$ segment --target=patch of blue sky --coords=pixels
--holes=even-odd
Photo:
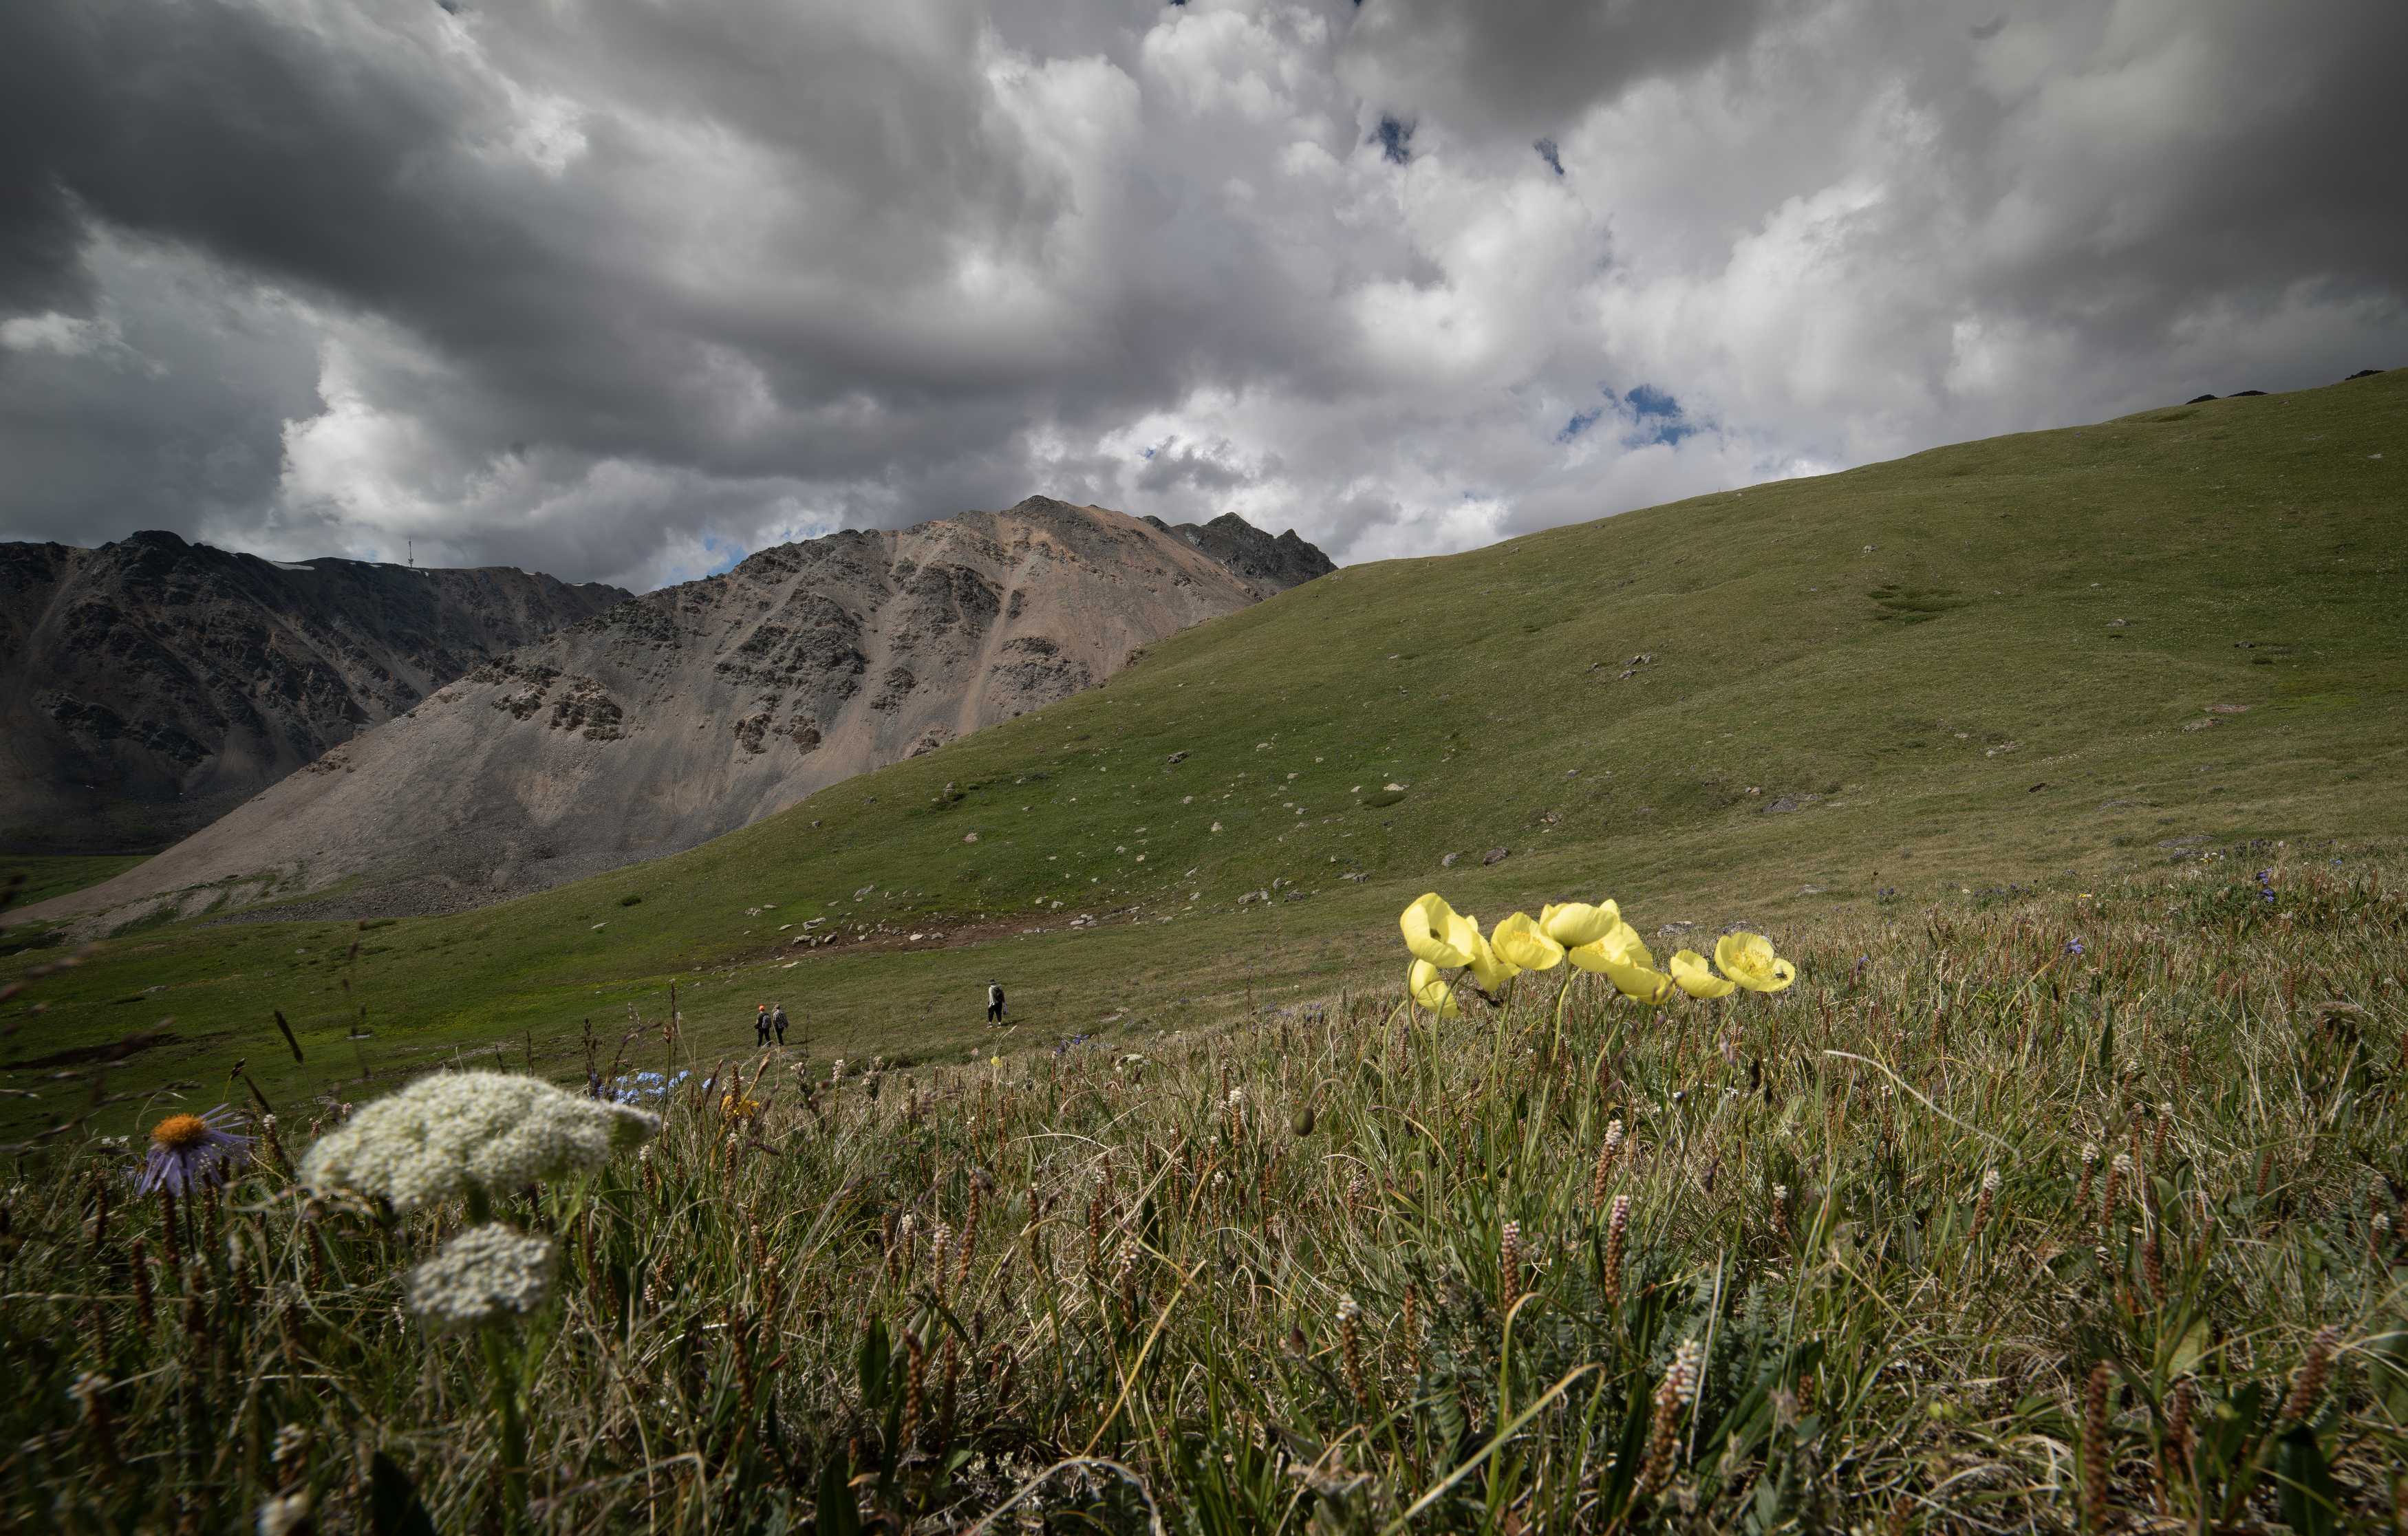
[[[748,551],[735,542],[706,534],[702,541],[704,549],[710,559],[700,575],[705,576],[722,574],[731,569],[747,556]]]
[[[1635,416],[1643,418],[1651,416],[1678,417],[1681,413],[1681,407],[1675,397],[1648,384],[1641,384],[1629,392],[1627,399]]]
[[[1605,415],[1606,406],[1600,405],[1572,415],[1555,437],[1557,443],[1570,443],[1593,427]]]
[[[1370,141],[1381,145],[1384,158],[1394,164],[1406,165],[1411,157],[1410,143],[1415,125],[1383,114]]]
[[[1626,443],[1634,447],[1656,444],[1674,445],[1701,429],[1686,421],[1678,398],[1652,385],[1642,384],[1632,389],[1625,398],[1637,430],[1626,437]]]
[[[725,573],[747,557],[748,550],[735,541],[706,534],[700,538],[702,559],[684,558],[672,561],[660,575],[661,584],[669,585]],[[788,537],[806,538],[814,535],[806,533]]]

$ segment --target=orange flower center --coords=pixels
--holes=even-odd
[[[189,1113],[172,1115],[159,1123],[150,1133],[153,1140],[164,1147],[179,1151],[196,1145],[209,1133],[209,1127],[201,1116]]]

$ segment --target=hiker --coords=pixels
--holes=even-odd
[[[997,981],[991,978],[987,987],[987,1003],[986,1019],[991,1024],[1000,1024],[1005,1014],[1005,994]]]
[[[756,1045],[766,1047],[770,1040],[770,1021],[767,1003],[756,1006],[755,1026],[756,1030]]]
[[[769,1017],[769,1025],[775,1035],[777,1043],[782,1047],[784,1035],[789,1024],[789,1020],[781,1001],[772,1005],[772,1012]]]

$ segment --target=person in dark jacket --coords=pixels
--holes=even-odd
[[[999,1024],[1005,1015],[1005,994],[998,982],[991,978],[987,987],[987,1019],[990,1024]]]
[[[756,1005],[755,1027],[756,1031],[756,1046],[765,1046],[768,1043],[770,1036],[770,1026],[767,1004]]]

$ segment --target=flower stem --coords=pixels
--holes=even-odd
[[[503,1473],[507,1527],[512,1533],[529,1529],[526,1444],[514,1362],[498,1328],[488,1328],[480,1330],[480,1342],[491,1382],[492,1403],[501,1425]]]

